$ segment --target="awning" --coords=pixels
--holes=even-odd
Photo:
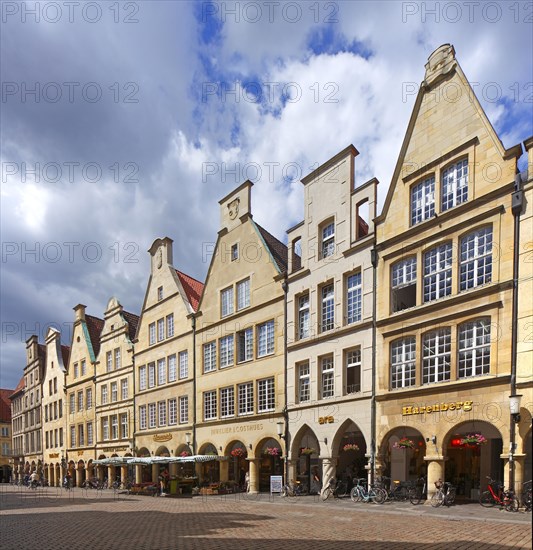
[[[224,461],[230,458],[226,456],[210,455],[192,455],[194,456],[180,457],[165,457],[161,456],[149,457],[112,457],[93,461],[92,464],[99,465],[146,465],[159,464],[200,462],[219,461]]]

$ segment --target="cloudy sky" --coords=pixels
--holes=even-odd
[[[532,135],[532,15],[530,2],[280,2],[198,2],[175,1],[109,2],[3,2],[0,43],[2,92],[1,111],[1,310],[2,332],[0,387],[14,388],[25,364],[24,340],[36,332],[42,341],[50,323],[60,328],[68,345],[75,304],[86,303],[88,313],[102,317],[108,298],[114,294],[128,310],[139,314],[149,273],[147,250],[156,237],[169,236],[174,240],[174,265],[201,280],[207,271],[209,243],[215,242],[219,222],[218,200],[247,178],[255,182],[252,200],[255,219],[280,238],[303,217],[301,177],[351,143],[361,152],[356,161],[356,184],[377,176],[383,202],[428,55],[442,43],[452,43],[465,72],[506,148]]]

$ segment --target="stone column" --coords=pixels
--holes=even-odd
[[[428,502],[436,491],[435,483],[440,479],[445,482],[445,464],[446,458],[441,456],[425,456],[424,459],[427,463],[427,492]]]
[[[178,473],[178,463],[170,463],[169,466],[169,474],[171,478],[173,477],[177,477]]]
[[[111,487],[113,483],[115,480],[115,466],[110,466],[112,465],[108,466],[107,475],[108,487]]]
[[[136,464],[135,467],[135,483],[139,484],[142,483],[142,465],[138,464]]]
[[[157,464],[152,464],[152,482],[155,483],[159,484],[159,479],[158,481],[159,473],[159,465]]]
[[[289,478],[288,480],[284,480],[285,483],[291,483],[292,481],[297,479],[297,466],[298,460],[293,459],[289,459],[287,460],[288,466],[288,474]]]
[[[120,467],[121,475],[121,480],[122,484],[125,484],[128,476],[128,469],[127,465],[123,465]]]
[[[251,493],[259,493],[259,475],[260,463],[261,459],[257,458],[248,458],[249,464],[249,474],[250,478],[249,491]]]
[[[233,462],[229,460],[219,461],[219,478],[220,482],[224,482],[228,481],[229,477],[229,473],[230,461],[231,463],[231,467],[233,467]],[[238,483],[238,478],[237,481]]]
[[[523,487],[522,485],[524,481],[524,475],[526,454],[516,453],[514,454],[515,468],[515,492],[520,500],[522,492]]]
[[[322,465],[322,490],[328,486],[332,478],[335,478],[336,474],[337,457],[321,457]]]

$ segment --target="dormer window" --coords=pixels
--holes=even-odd
[[[333,221],[325,225],[322,229],[322,245],[321,250],[322,258],[325,258],[334,254],[335,250],[335,225]]]
[[[435,215],[435,177],[431,176],[411,188],[411,225],[415,225],[432,217]]]
[[[459,205],[468,200],[468,159],[464,159],[450,166],[442,172],[442,199],[441,210],[445,211],[451,208]]]

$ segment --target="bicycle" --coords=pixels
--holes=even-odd
[[[431,503],[432,507],[438,507],[442,505],[449,506],[454,503],[456,494],[456,488],[449,482],[443,482],[441,479],[434,483],[437,490],[432,496],[431,499]]]
[[[386,495],[386,500],[402,502],[408,500],[410,495],[410,491],[413,487],[411,482],[405,481],[392,481],[390,477],[381,476],[378,481],[377,486],[385,491]]]
[[[479,501],[480,505],[484,507],[494,507],[497,503],[507,511],[518,511],[519,507],[519,503],[518,499],[512,490],[504,490],[503,484],[494,480],[488,476],[486,477],[489,481],[488,490],[483,492],[480,496]]]
[[[339,479],[331,478],[327,486],[323,490],[321,494],[321,499],[324,501],[328,499],[331,495],[335,498],[342,498],[346,496],[348,489],[347,483]]]
[[[427,498],[427,488],[426,483],[427,481],[425,477],[420,477],[416,482],[416,486],[409,490],[409,499],[412,505],[419,505],[423,500]]]
[[[378,504],[382,504],[385,502],[387,495],[386,491],[382,488],[366,484],[366,478],[353,479],[355,484],[350,493],[350,497],[353,502],[370,502]]]
[[[524,506],[526,512],[532,512],[532,479],[523,483],[522,498],[522,502]]]
[[[294,497],[306,495],[307,491],[303,488],[301,482],[293,480],[290,484],[286,484],[282,487],[281,496],[284,497]]]

